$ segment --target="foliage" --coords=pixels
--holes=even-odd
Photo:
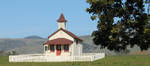
[[[88,2],[90,5],[90,7],[86,9],[88,13],[92,14],[91,19],[94,20],[98,19],[98,21],[97,30],[93,32],[92,36],[94,37],[93,39],[95,44],[97,45],[101,45],[101,48],[106,48],[110,50],[116,51],[117,52],[125,50],[127,50],[127,47],[128,45],[132,47],[136,45],[139,46],[142,51],[144,50],[148,50],[148,49],[150,46],[150,29],[149,18],[148,14],[144,12],[144,0],[108,0],[87,0],[87,4]],[[114,20],[118,19],[117,20],[117,21]]]
[[[0,50],[0,56],[3,56],[5,53],[3,50]]]
[[[147,11],[148,14],[150,14],[149,12],[150,12],[149,8],[150,10],[150,0],[145,0],[145,4],[148,4]]]
[[[13,51],[8,52],[8,55],[16,55],[17,54],[16,51],[12,50]]]
[[[23,62],[19,63],[9,63],[8,60],[8,56],[0,56],[0,66],[148,66],[150,65],[149,61],[150,61],[149,57],[150,59],[150,55],[130,55],[126,56],[126,55],[124,56],[108,56],[103,59],[98,60],[93,62],[40,62],[34,63],[36,62],[32,63]]]

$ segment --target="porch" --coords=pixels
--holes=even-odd
[[[63,55],[67,53],[70,53],[71,52],[70,47],[70,45],[45,45],[44,47],[44,51],[46,54],[50,54],[56,56],[54,55],[58,56]]]
[[[72,54],[70,54],[71,52],[71,45],[73,42],[73,41],[63,38],[57,38],[59,39],[55,39],[47,41],[44,45],[44,52],[49,55],[54,56],[67,55],[68,56]]]

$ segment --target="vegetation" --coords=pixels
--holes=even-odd
[[[8,52],[8,55],[16,55],[17,54],[16,51],[12,50],[13,51]]]
[[[123,56],[108,56],[102,59],[92,62],[37,62],[29,63],[31,62],[26,63],[28,62],[14,63],[9,63],[8,60],[8,56],[0,56],[0,66],[148,66],[150,65],[149,61],[150,61],[149,57],[150,59],[150,55],[127,55]]]
[[[6,52],[2,50],[0,50],[0,56],[5,56],[12,55],[16,55],[17,54],[16,51],[14,51]]]
[[[94,20],[98,20],[97,30],[93,32],[92,36],[94,37],[94,43],[101,46],[101,48],[107,48],[107,49],[119,52],[122,51],[127,50],[127,46],[130,46],[131,48],[136,45],[136,46],[140,47],[141,51],[146,50],[150,47],[150,18],[149,14],[144,11],[147,9],[144,9],[145,4],[144,1],[146,0],[87,0],[87,2],[90,6],[87,10],[88,13],[92,14],[91,19]]]
[[[0,50],[0,56],[4,56],[5,54],[6,53],[2,50]]]

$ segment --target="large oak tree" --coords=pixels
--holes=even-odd
[[[97,30],[92,33],[94,43],[101,46],[101,48],[106,48],[110,50],[117,51],[117,52],[127,50],[127,46],[128,46],[132,47],[136,45],[139,46],[142,51],[145,50],[147,50],[150,46],[150,25],[148,13],[145,12],[144,5],[144,0],[87,0],[87,3],[91,6],[85,10],[90,14],[92,14],[91,19],[94,20],[98,20],[97,25]]]

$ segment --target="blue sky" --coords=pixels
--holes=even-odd
[[[89,35],[93,32],[92,31],[96,30],[96,26],[97,22],[95,21],[91,21],[90,16],[85,10],[85,9],[90,6],[86,3],[86,0],[0,0],[0,38],[21,38],[32,35],[37,35],[45,38],[51,34],[55,31],[56,31],[58,26],[56,21],[59,17],[61,13],[62,12],[63,12],[66,19],[68,20],[67,25],[67,30],[68,30],[79,36],[84,35]]]

